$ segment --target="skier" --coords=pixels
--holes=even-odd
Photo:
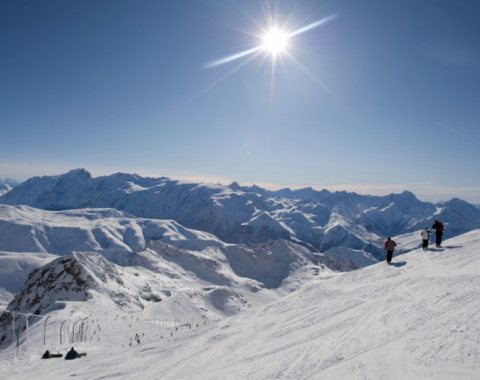
[[[387,264],[390,264],[392,259],[394,250],[396,245],[396,242],[390,238],[389,236],[385,242],[384,247],[387,252],[386,260]]]
[[[436,240],[436,247],[439,248],[441,247],[443,231],[444,231],[444,225],[441,221],[437,220],[436,219],[434,223],[431,228],[435,230]]]
[[[428,249],[429,239],[431,231],[426,227],[421,233],[422,241],[422,247],[424,251],[427,251]]]

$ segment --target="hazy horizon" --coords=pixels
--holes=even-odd
[[[480,204],[480,197],[476,198],[480,189],[473,188],[463,196],[458,195],[454,189],[444,188],[438,187],[430,183],[407,184],[392,184],[388,185],[366,184],[359,186],[344,184],[289,184],[258,182],[244,182],[233,179],[221,177],[212,177],[190,174],[170,175],[160,172],[145,170],[119,170],[103,168],[99,170],[90,170],[89,168],[73,167],[71,168],[66,168],[62,171],[53,171],[21,177],[8,176],[0,177],[0,180],[11,179],[21,183],[26,180],[33,177],[54,176],[65,174],[71,170],[79,169],[83,169],[89,172],[93,178],[111,175],[117,173],[136,174],[143,177],[151,177],[156,178],[165,177],[175,180],[207,184],[218,184],[227,186],[236,181],[241,186],[258,186],[265,189],[273,191],[288,188],[294,190],[310,187],[318,191],[325,189],[332,192],[339,191],[354,192],[361,195],[371,195],[382,196],[394,193],[397,194],[407,191],[413,192],[419,200],[429,202],[435,202],[446,201],[454,198],[458,198],[474,204]]]

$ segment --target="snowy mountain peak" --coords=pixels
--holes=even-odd
[[[68,178],[84,179],[87,180],[92,178],[91,174],[86,169],[82,168],[77,168],[79,169],[73,169],[63,175],[63,177]]]
[[[238,182],[235,181],[231,183],[228,187],[229,187],[233,190],[240,190],[241,188],[241,187]]]
[[[59,258],[44,266],[35,270],[30,274],[24,287],[21,291],[8,306],[8,310],[39,315],[45,313],[56,301],[82,301],[87,299],[87,289],[93,283],[93,279],[84,268],[75,255],[72,255]]]
[[[354,249],[369,249],[371,253],[379,257],[383,254],[382,239],[386,236],[395,236],[423,228],[436,218],[442,219],[450,227],[445,232],[447,238],[480,227],[480,212],[478,208],[460,200],[454,200],[437,205],[420,201],[410,191],[384,196],[368,196],[345,192],[317,191],[310,187],[297,190],[285,189],[274,191],[268,191],[255,186],[243,187],[234,181],[230,186],[209,185],[171,180],[167,178],[146,178],[133,174],[117,173],[113,175],[94,178],[84,169],[75,169],[61,176],[32,178],[12,189],[0,197],[0,203],[15,205],[22,204],[49,210],[60,210],[90,208],[115,208],[140,218],[174,220],[184,226],[213,234],[227,243],[244,243],[249,244],[281,238],[295,240],[320,250],[337,246]],[[345,236],[352,235],[350,239],[337,239],[338,232],[330,228],[338,217],[349,222]]]
[[[102,283],[113,282],[120,286],[124,285],[114,265],[100,255],[92,253],[73,253],[73,254],[56,259],[42,267],[35,270],[31,273],[23,289],[8,306],[8,310],[34,314],[43,314],[58,301],[85,301],[89,296],[89,290],[99,288]]]
[[[415,195],[411,192],[407,190],[397,194],[393,193],[388,196],[389,198],[397,200],[406,201],[418,201],[418,200]]]

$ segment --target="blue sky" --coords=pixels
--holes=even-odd
[[[231,1],[219,0],[137,1],[0,1],[0,177],[23,179],[33,175],[56,174],[81,166],[97,175],[120,171],[226,183],[233,180],[246,184],[341,189],[376,194],[411,190],[424,200],[442,200],[457,196],[480,204],[479,148],[480,138],[480,3],[475,1],[417,0],[391,1],[373,0]],[[335,14],[334,20],[290,39],[288,51],[303,68],[286,55],[279,54],[273,81],[271,57],[266,53],[246,63],[248,57],[207,69],[207,63],[258,45],[260,31],[266,27],[265,14],[294,29]]]

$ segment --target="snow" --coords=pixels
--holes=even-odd
[[[0,310],[39,314],[29,318],[29,333],[24,332],[25,320],[16,315],[20,346],[17,353],[11,317],[5,311],[0,317],[0,378],[79,379],[131,378],[160,379],[269,379],[273,378],[318,379],[428,379],[480,379],[480,229],[480,209],[457,198],[437,204],[421,202],[410,192],[379,197],[310,189],[269,191],[256,187],[208,185],[120,173],[94,179],[86,170],[78,169],[60,176],[31,178],[0,196]],[[446,224],[445,237],[457,236],[444,242],[443,248],[420,249],[420,231],[438,218]],[[89,356],[72,362],[38,359],[45,349],[64,352],[73,345]],[[388,234],[398,242],[393,265],[384,263],[383,242]],[[81,342],[74,323],[82,327]],[[65,334],[61,343],[57,332]]]
[[[355,250],[343,247],[335,247],[326,251],[324,254],[328,257],[336,259],[344,263],[349,264],[348,266],[340,268],[341,271],[346,271],[353,270],[375,264],[378,260],[375,259],[372,255],[367,252]]]
[[[11,293],[18,293],[24,285],[29,274],[35,269],[39,268],[49,262],[56,258],[56,256],[42,253],[25,253],[19,254],[8,252],[0,252],[0,289],[3,289]]]
[[[0,204],[0,233],[3,237],[0,241],[0,250],[15,252],[46,252],[61,255],[70,253],[74,251],[101,251],[115,249],[121,251],[137,252],[145,249],[146,240],[161,240],[180,248],[200,250],[208,246],[221,246],[225,244],[214,236],[206,232],[189,229],[171,220],[157,220],[141,218],[135,218],[127,213],[112,209],[91,209],[56,211],[48,211],[26,206],[9,206]]]
[[[73,377],[80,379],[161,379],[273,379],[480,379],[480,229],[446,241],[442,250],[425,252],[420,249],[395,257],[391,266],[381,263],[348,273],[325,272],[304,279],[301,286],[279,298],[270,298],[264,292],[254,293],[259,299],[248,308],[242,308],[242,297],[235,297],[236,290],[226,287],[215,288],[208,302],[224,304],[227,310],[241,307],[244,311],[228,317],[218,315],[211,319],[207,313],[205,326],[201,309],[194,308],[198,314],[189,314],[196,301],[185,293],[180,297],[168,299],[169,304],[154,303],[140,311],[124,311],[112,307],[102,293],[82,303],[67,303],[65,309],[56,312],[59,318],[89,317],[88,329],[90,341],[74,344],[79,352],[87,351],[88,357],[69,362],[62,359],[40,360],[44,348],[40,343],[42,335],[40,323],[31,328],[31,349],[15,357],[13,348],[0,354],[0,377],[11,379],[61,379]],[[170,320],[181,314],[183,320],[190,319],[191,327],[162,327],[160,320]],[[136,332],[141,334],[141,343],[128,344]],[[72,345],[68,343],[54,348],[64,353]],[[186,286],[186,279],[178,278],[176,286]]]
[[[113,209],[92,209],[57,211],[48,211],[25,206],[0,205],[0,249],[11,252],[10,260],[22,258],[23,275],[12,274],[4,277],[4,282],[0,281],[0,286],[15,293],[19,291],[27,276],[32,269],[40,266],[40,258],[48,256],[46,252],[55,255],[69,255],[76,252],[98,252],[111,262],[124,267],[134,265],[144,267],[157,273],[159,271],[169,273],[173,277],[195,276],[199,279],[218,285],[229,285],[242,282],[244,278],[254,280],[269,288],[279,288],[285,279],[290,278],[296,273],[295,281],[311,272],[309,266],[315,266],[320,257],[323,267],[335,270],[343,268],[354,269],[359,265],[351,265],[339,257],[325,258],[294,242],[272,240],[249,246],[243,245],[227,244],[211,234],[186,228],[174,221],[137,218]],[[6,287],[5,283],[11,283],[11,276],[15,276],[16,291]],[[30,252],[28,266],[25,261],[27,257],[26,252]],[[18,262],[15,270],[20,273]],[[34,258],[37,265],[33,265]]]
[[[99,209],[120,210],[125,213],[122,217],[152,219],[173,220],[186,228],[207,232],[225,242],[252,244],[280,238],[293,240],[321,251],[334,247],[342,247],[369,252],[378,258],[382,255],[382,242],[388,236],[401,235],[431,226],[435,218],[441,219],[447,227],[444,237],[452,237],[480,227],[480,210],[475,206],[457,199],[437,204],[419,201],[414,194],[407,191],[382,197],[376,196],[363,196],[355,193],[319,191],[309,188],[297,190],[284,189],[277,191],[270,191],[254,186],[245,188],[235,183],[229,186],[202,184],[178,181],[166,178],[144,178],[134,174],[119,173],[108,176],[93,178],[86,170],[76,169],[62,175],[31,178],[0,196],[0,203],[12,205],[27,205],[48,210]],[[114,233],[104,230],[97,231],[108,245],[121,246]],[[138,241],[136,233],[132,231],[133,240]],[[37,238],[38,246],[42,246],[41,238]],[[335,221],[339,222],[342,228],[336,228]]]
[[[0,196],[4,195],[5,194],[11,190],[13,188],[10,185],[6,184],[4,184],[0,183]]]

